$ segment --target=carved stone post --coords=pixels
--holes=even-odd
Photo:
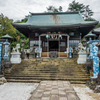
[[[1,61],[1,74],[4,74],[5,72],[4,62],[4,58],[2,56]]]

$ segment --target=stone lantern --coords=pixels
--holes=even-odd
[[[2,39],[8,39],[8,40],[11,44],[11,40],[14,38],[12,37],[7,34],[3,36],[2,35]]]
[[[91,38],[93,41],[96,37],[96,35],[90,32],[90,33],[84,36],[84,39],[85,37],[88,42]]]
[[[3,44],[4,51],[3,49],[4,57],[3,56],[4,59],[4,64],[5,68],[10,68],[11,66],[10,57],[11,45],[11,41],[12,37],[7,34],[3,36],[2,35],[2,39],[6,39],[6,43],[5,41]]]
[[[9,55],[11,51],[11,40],[14,38],[7,34],[3,36],[2,35],[2,39],[6,39],[8,43],[9,42],[10,43],[9,46]],[[5,48],[5,46],[3,44],[4,47],[2,48]],[[4,50],[3,51],[4,53]],[[10,55],[9,56],[10,58]]]
[[[22,43],[21,47],[22,45],[21,57],[23,59],[25,59],[25,54],[24,50],[25,40],[24,39],[20,42]]]
[[[97,79],[97,83],[100,84],[100,42],[97,42],[99,43],[95,45],[97,46],[99,51],[97,55],[99,58],[99,70],[98,68],[99,72]]]

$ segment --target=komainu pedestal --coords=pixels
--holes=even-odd
[[[13,50],[11,54],[11,58],[10,59],[11,63],[16,63],[14,64],[21,63],[21,59],[20,56],[21,54],[18,49],[20,48],[20,44],[17,44],[15,49],[14,47]]]
[[[10,58],[11,63],[16,63],[14,64],[21,63],[21,58],[20,57],[21,53],[11,53],[11,60]]]
[[[87,57],[86,52],[79,52],[79,56],[77,62],[79,64],[85,64],[86,63],[86,59]]]

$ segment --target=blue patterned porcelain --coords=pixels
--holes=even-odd
[[[98,43],[99,42],[93,42],[92,45],[93,58],[93,77],[97,78],[99,71],[99,58],[97,57],[98,51],[98,47],[94,45]]]
[[[72,56],[71,52],[72,48],[70,46],[69,51],[69,58],[72,58]]]
[[[9,46],[10,44],[7,40],[6,38],[6,42],[2,43],[5,45],[5,50],[4,59],[9,59]]]
[[[89,40],[91,41],[87,42],[89,45],[90,51],[90,55],[86,58],[89,59],[93,59],[93,77],[97,78],[99,71],[99,58],[97,57],[98,51],[98,47],[94,45],[97,44],[100,40]]]

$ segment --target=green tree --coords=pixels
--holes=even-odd
[[[24,16],[26,17],[20,20],[22,21],[18,20],[14,23],[23,23],[27,22],[29,14],[28,16]]]
[[[80,11],[82,14],[84,19],[87,20],[91,20],[89,19],[94,20],[90,17],[94,15],[93,14],[92,10],[90,10],[89,5],[87,5],[85,6],[84,4],[77,2],[74,0],[75,1],[71,1],[73,2],[69,4],[68,11]]]
[[[20,43],[21,46],[21,43],[22,39],[26,39],[25,42],[25,48],[28,48],[28,41],[29,41],[26,37],[26,36],[21,33],[16,29],[13,27],[11,23],[14,21],[12,20],[11,20],[7,17],[5,17],[2,13],[0,16],[0,38],[4,35],[8,34],[13,37],[12,44],[11,45],[11,49],[16,46],[17,43]],[[25,20],[23,19],[19,22],[23,23],[23,20],[25,23],[26,19],[25,17]]]
[[[49,6],[48,8],[47,6],[47,12],[51,12],[55,13],[58,12],[62,12],[63,10],[62,11],[62,6],[59,6],[59,8],[57,8],[53,6]]]
[[[93,15],[92,9],[91,11],[88,4],[86,7],[85,5],[85,12],[84,13],[85,19],[88,19],[92,17],[90,16],[94,16]]]
[[[17,37],[16,30],[11,24],[11,20],[9,20],[9,18],[4,16],[2,13],[0,16],[0,39],[1,37],[2,36],[8,34],[13,37],[13,41],[14,40],[18,39],[15,37]]]
[[[73,2],[69,4],[68,11],[80,11],[82,14],[85,10],[83,9],[86,7],[84,5],[79,3],[80,2],[76,2],[74,1],[76,0],[72,1]]]

